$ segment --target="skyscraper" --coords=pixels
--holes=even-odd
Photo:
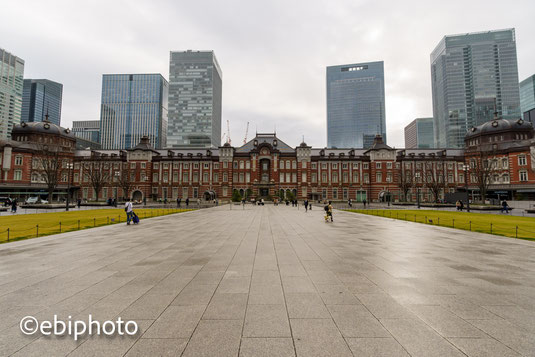
[[[442,39],[431,55],[431,65],[434,129],[438,147],[446,147],[457,148],[464,146],[464,136],[469,128],[493,119],[495,110],[502,117],[506,119],[518,118],[520,114],[520,107],[515,33],[514,29],[502,30],[447,36]]]
[[[48,120],[53,123],[59,126],[61,119],[62,95],[63,86],[62,84],[45,79],[24,79],[23,91],[22,114],[21,120],[27,122],[41,121],[45,120],[45,116],[48,112]]]
[[[417,118],[407,125],[404,130],[405,138],[405,148],[436,148],[434,140],[433,118],[431,117],[429,118]]]
[[[520,102],[521,110],[524,120],[529,121],[535,124],[535,75],[533,75],[520,82]]]
[[[170,52],[169,94],[169,120],[167,142],[168,147],[218,147],[221,143],[222,97],[222,73],[213,51],[195,51],[190,50],[179,52]]]
[[[161,74],[108,74],[103,76],[100,127],[100,136],[102,149],[127,149],[136,146],[143,136],[148,136],[152,145],[157,148],[166,146],[168,82]]]
[[[85,120],[83,121],[73,121],[72,126],[72,131],[74,135],[78,138],[80,138],[97,143],[100,143],[100,120]]]
[[[0,139],[6,139],[10,138],[13,127],[21,121],[21,113],[23,84],[24,62],[23,60],[0,48]]]
[[[366,148],[372,145],[376,134],[381,134],[386,143],[385,102],[384,77],[384,61],[332,66],[327,67],[326,83],[327,95],[327,147],[348,148]]]

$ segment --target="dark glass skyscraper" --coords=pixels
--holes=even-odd
[[[103,76],[101,109],[100,132],[101,144],[103,149],[127,149],[136,146],[143,136],[148,136],[152,145],[158,149],[166,146],[168,82],[161,74],[109,74]]]
[[[413,121],[405,127],[404,131],[405,137],[405,148],[435,148],[436,146],[434,140],[433,117],[429,118],[418,118]]]
[[[535,75],[533,75],[520,82],[520,99],[521,111],[524,119],[531,122],[535,124]]]
[[[195,51],[190,50],[179,52],[170,52],[169,93],[169,120],[167,142],[168,147],[218,147],[221,143],[222,97],[222,73],[213,51]]]
[[[502,117],[506,119],[520,118],[520,110],[516,46],[515,33],[514,29],[502,30],[446,36],[440,42],[431,55],[431,67],[434,123],[435,136],[438,147],[447,147],[458,148],[464,146],[464,136],[469,128],[493,119],[495,110]]]
[[[62,84],[45,79],[24,79],[23,92],[22,115],[21,120],[27,122],[41,121],[45,120],[45,116],[48,112],[48,120],[53,123],[59,126],[61,120],[62,94],[63,86]]]
[[[386,142],[384,71],[384,62],[374,62],[332,66],[327,67],[326,85],[327,93],[327,147],[348,148],[357,148],[370,147],[373,143],[375,135],[381,134]]]
[[[11,137],[11,132],[14,126],[20,123],[21,117],[22,98],[23,86],[24,61],[12,54],[0,48],[0,139],[7,139]]]

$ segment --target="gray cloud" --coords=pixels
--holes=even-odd
[[[389,145],[403,147],[403,127],[414,118],[432,115],[429,54],[444,35],[512,27],[516,28],[520,80],[535,73],[535,44],[531,38],[535,28],[532,16],[535,4],[522,0],[505,4],[501,1],[368,1],[364,0],[314,1],[162,1],[68,1],[40,1],[6,2],[2,5],[4,15],[0,24],[1,46],[26,60],[25,78],[47,78],[64,83],[63,124],[68,127],[73,120],[98,119],[100,108],[101,74],[106,73],[161,73],[168,78],[169,50],[214,49],[223,70],[223,128],[230,119],[233,143],[242,142],[245,132],[246,121],[250,122],[250,135],[255,131],[271,131],[276,126],[278,135],[290,145],[297,145],[304,134],[307,143],[319,147],[325,146],[325,67],[329,65],[379,60],[385,60],[386,112]]]

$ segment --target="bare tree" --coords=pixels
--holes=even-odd
[[[489,156],[486,152],[480,151],[470,158],[470,166],[471,174],[470,180],[478,186],[482,202],[485,202],[487,190],[490,183],[491,176],[493,169],[491,162],[489,160]]]
[[[398,174],[398,186],[403,194],[403,200],[407,202],[407,197],[408,193],[413,186],[413,179],[411,174],[410,171],[405,171],[403,167],[403,163],[402,162],[400,166],[401,168]]]
[[[426,187],[430,190],[434,198],[434,202],[438,201],[441,190],[445,190],[446,184],[446,175],[445,170],[444,163],[440,162],[429,162],[425,163],[424,178]]]
[[[126,199],[131,188],[133,184],[132,178],[131,176],[132,170],[127,167],[125,168],[124,168],[120,171],[120,175],[118,177],[118,185],[123,191],[123,199]]]
[[[53,193],[58,185],[60,179],[63,173],[66,169],[63,167],[62,162],[65,159],[62,151],[61,146],[52,143],[44,144],[38,143],[40,144],[36,144],[37,153],[35,157],[37,164],[34,169],[38,172],[45,182],[47,189],[49,202],[51,202]]]
[[[104,163],[99,161],[94,162],[84,163],[83,166],[83,174],[87,175],[90,184],[94,190],[97,202],[99,197],[101,189],[109,182],[110,177],[109,172]]]

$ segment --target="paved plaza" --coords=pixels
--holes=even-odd
[[[314,207],[312,212],[285,206],[234,206],[231,211],[229,205],[145,220],[138,226],[116,225],[0,245],[0,355],[33,356],[160,356],[465,356],[535,356],[535,242],[531,242],[357,214],[335,211],[335,223],[324,223],[321,207]],[[119,317],[137,322],[141,331],[134,337],[87,336],[75,342],[71,337],[25,336],[18,330],[21,318],[30,314],[40,320],[51,319],[54,314],[86,320],[89,314],[101,321]]]

